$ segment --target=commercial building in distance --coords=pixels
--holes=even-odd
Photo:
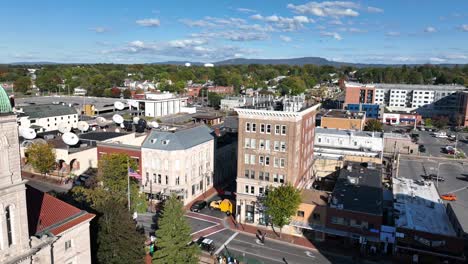
[[[239,118],[237,193],[237,220],[243,223],[258,224],[266,224],[267,220],[262,208],[257,205],[258,197],[263,195],[268,186],[277,186],[288,183],[296,187],[306,186],[313,176],[312,172],[315,116],[319,105],[308,106],[304,105],[297,111],[285,111],[281,106],[275,110],[244,108],[236,108]],[[293,107],[286,105],[287,109],[295,109]]]
[[[192,128],[184,128],[177,130],[152,130],[143,143],[141,153],[143,168],[142,180],[143,190],[145,193],[165,197],[169,196],[173,193],[177,195],[186,205],[202,195],[213,187],[214,149],[214,139],[211,129],[204,125],[200,125]]]
[[[75,108],[64,105],[58,104],[54,104],[48,105],[42,104],[44,105],[30,105],[18,107],[17,109],[19,128],[31,128],[38,132],[46,132],[51,131],[58,130],[58,126],[62,123],[67,124],[74,128],[76,128],[78,121],[78,113]]]
[[[235,109],[235,108],[244,107],[253,107],[264,108],[273,103],[273,99],[271,95],[264,95],[262,96],[238,96],[228,97],[221,99],[220,104],[220,109],[226,111],[231,111]]]
[[[364,130],[365,125],[366,121],[366,117],[365,112],[355,112],[344,110],[337,110],[329,110],[322,115],[320,127],[327,128],[331,128],[349,130],[360,130],[358,131]]]

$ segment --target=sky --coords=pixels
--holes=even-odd
[[[410,64],[415,63],[468,63],[468,0],[373,0],[351,1],[258,0],[254,1],[239,0],[235,1],[215,0],[182,1],[176,0],[41,0],[22,0],[18,1],[5,1],[0,8],[0,63],[43,61],[67,63],[147,63],[176,60],[181,61],[213,62],[235,58],[275,58],[322,57],[330,60],[360,63]]]

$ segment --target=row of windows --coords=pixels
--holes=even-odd
[[[255,186],[253,186],[245,185],[244,193],[246,194],[250,194],[254,195],[256,194],[255,190]],[[265,187],[259,187],[258,190],[258,194],[260,195],[264,193],[265,189]]]
[[[244,154],[244,164],[256,165],[256,156],[252,154]],[[270,156],[259,155],[258,158],[258,164],[266,166],[269,166],[270,164]],[[285,158],[280,158],[274,157],[274,167],[280,168],[284,168],[286,166],[285,163],[286,162]]]
[[[315,221],[320,221],[320,214],[318,213],[313,213],[312,215],[312,219]],[[298,210],[296,216],[299,217],[303,217],[305,216],[305,212],[300,210]]]
[[[371,222],[370,224],[366,221],[357,220],[355,219],[351,219],[340,217],[331,217],[331,223],[334,224],[348,226],[359,228],[372,229],[374,228],[374,226]]]
[[[286,131],[287,131],[286,125],[276,125],[274,126],[275,132],[274,130],[275,135],[286,135]],[[260,126],[260,131],[258,132],[262,133],[271,134],[272,126],[271,124],[265,124],[261,123]],[[247,122],[246,124],[245,131],[247,132],[251,132],[255,133],[257,130],[257,125],[258,124],[254,123]]]
[[[73,118],[77,118],[77,115],[73,115]],[[62,115],[60,120],[63,120],[64,118]],[[57,121],[57,117],[54,117],[54,120]],[[47,118],[48,123],[50,120],[50,118]],[[71,119],[70,115],[69,117],[68,115],[68,119]]]
[[[161,174],[157,174],[157,175],[153,173],[153,182],[156,184],[163,184],[162,179],[162,175]],[[175,180],[175,185],[180,185],[180,178],[178,175]],[[168,175],[165,175],[164,180],[165,178],[165,182],[164,184],[169,185],[169,179]],[[147,173],[146,171],[146,182],[150,182],[149,175],[148,171]],[[185,182],[187,182],[187,176],[185,176]]]
[[[286,150],[286,142],[282,141],[274,141],[274,151],[278,151],[285,152]],[[244,146],[245,148],[256,149],[256,139],[252,138],[245,138],[244,141]],[[259,139],[258,149],[263,150],[270,150],[270,140],[267,140]]]
[[[258,172],[258,180],[265,181],[270,181],[270,174],[269,172],[265,172],[262,171]],[[284,183],[285,179],[285,176],[286,175],[273,173],[273,182],[280,183]],[[255,179],[256,173],[254,170],[250,170],[246,169],[244,174],[246,178]]]

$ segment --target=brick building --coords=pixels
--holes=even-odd
[[[349,130],[356,130],[363,131],[365,126],[366,121],[366,117],[365,112],[354,112],[343,110],[330,110],[322,115],[320,127],[327,128],[331,128]]]
[[[222,95],[226,95],[233,94],[234,92],[234,87],[232,86],[209,86],[207,89],[208,92],[210,93],[214,93]]]
[[[141,146],[142,145],[134,145],[120,144],[112,143],[98,142],[97,145],[97,154],[98,164],[101,159],[103,155],[110,154],[126,154],[138,164],[137,172],[141,175],[142,169]]]
[[[348,104],[374,104],[375,102],[375,86],[371,85],[366,85],[358,83],[345,83],[345,98],[344,107]]]
[[[237,177],[237,219],[243,223],[258,224],[266,224],[266,216],[257,204],[257,197],[262,196],[267,186],[277,186],[287,183],[297,187],[305,186],[311,179],[313,175],[312,170],[315,117],[319,104],[309,107],[304,107],[300,111],[292,112],[243,108],[236,108],[239,118],[238,164]]]

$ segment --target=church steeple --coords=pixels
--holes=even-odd
[[[12,111],[12,109],[9,98],[6,92],[2,86],[0,84],[0,114],[9,113],[13,112]]]

